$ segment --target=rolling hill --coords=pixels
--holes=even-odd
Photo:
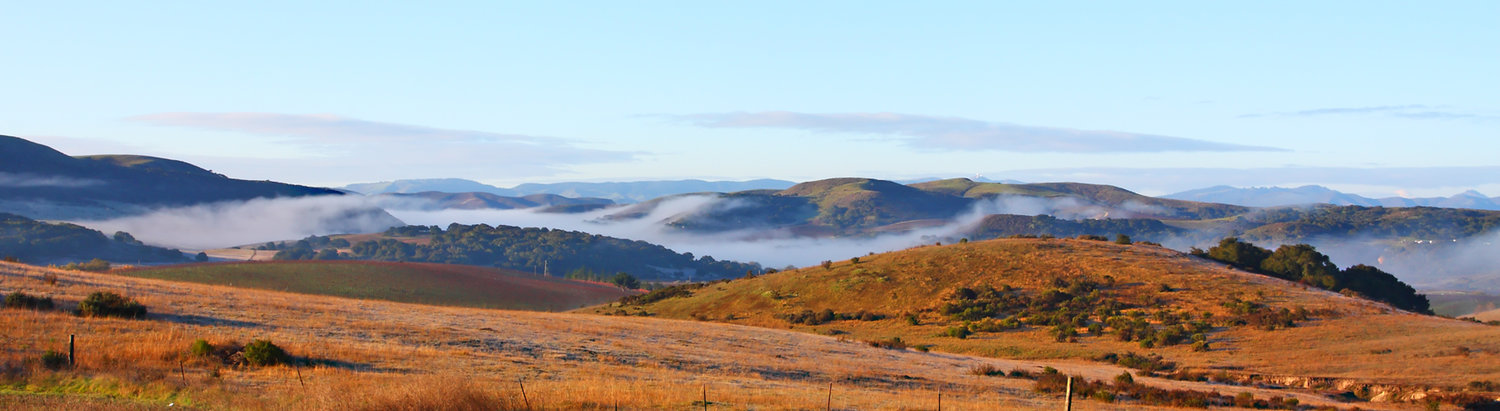
[[[1398,197],[1372,198],[1336,191],[1322,186],[1309,185],[1294,188],[1272,187],[1260,187],[1240,188],[1228,186],[1218,186],[1181,192],[1167,195],[1162,198],[1231,204],[1255,207],[1268,207],[1317,204],[1398,207],[1428,207],[1500,210],[1500,203],[1476,191],[1471,190],[1448,197],[1438,197],[1418,198]]]
[[[620,203],[637,203],[663,197],[689,193],[714,192],[733,192],[763,189],[784,189],[795,184],[788,181],[764,179],[744,181],[709,181],[692,179],[684,180],[601,182],[527,183],[510,188],[502,188],[463,179],[445,178],[441,179],[414,179],[372,183],[350,184],[345,189],[369,195],[391,193],[411,194],[432,191],[450,193],[482,192],[504,196],[519,197],[540,194],[549,194],[575,198],[601,198]]]
[[[1243,271],[1155,246],[1068,239],[1005,239],[916,248],[749,278],[662,290],[589,311],[609,315],[639,315],[731,323],[836,335],[855,340],[882,341],[899,338],[902,343],[941,351],[1003,358],[1092,360],[1124,352],[1158,355],[1177,365],[1175,372],[1186,379],[1203,374],[1225,374],[1229,380],[1303,386],[1363,387],[1362,398],[1407,398],[1428,387],[1461,387],[1471,381],[1500,379],[1500,328],[1409,313],[1380,304]]]
[[[8,212],[38,219],[101,219],[141,213],[154,208],[260,198],[342,195],[340,191],[265,181],[252,181],[232,179],[181,161],[134,155],[106,155],[71,157],[45,146],[16,137],[0,136],[0,212]]]
[[[117,233],[110,237],[101,232],[72,224],[42,222],[12,214],[0,213],[0,257],[12,258],[29,263],[53,263],[86,261],[97,258],[111,261],[136,263],[143,262],[180,262],[186,259],[180,250],[143,245],[127,233]]]
[[[1115,364],[1010,360],[882,348],[847,339],[736,325],[657,319],[444,307],[290,293],[47,269],[0,262],[0,292],[50,296],[61,310],[0,309],[0,326],[6,330],[0,362],[8,371],[0,376],[0,405],[8,409],[158,409],[169,405],[199,409],[614,409],[933,409],[1055,409],[1063,407],[1061,394],[1038,391],[1039,381],[978,376],[972,371],[993,368],[1040,374],[1048,367],[1092,380],[1109,380],[1127,370]],[[1141,387],[1245,397],[1297,399],[1305,406],[1389,410],[1418,408],[1417,404],[1345,403],[1314,392],[1163,379],[1142,374],[1133,381]],[[77,316],[64,312],[95,291],[119,292],[149,309],[144,320]],[[196,339],[214,350],[232,349],[255,339],[284,348],[291,363],[267,366],[233,365],[214,355],[191,354]],[[74,368],[50,370],[39,361],[47,351],[66,350],[70,336],[77,338],[77,360]],[[1077,409],[1163,409],[1128,397],[1108,402],[1078,399]]]
[[[321,295],[447,306],[525,310],[558,311],[602,303],[637,293],[610,285],[540,276],[511,270],[447,264],[352,261],[277,261],[269,262],[213,263],[121,269],[110,273],[126,276]]]

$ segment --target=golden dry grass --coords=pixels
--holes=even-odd
[[[705,388],[713,409],[821,409],[831,382],[833,406],[845,409],[931,409],[941,390],[945,409],[1054,409],[1061,399],[1032,392],[1030,381],[968,376],[967,369],[978,364],[1039,368],[1037,364],[979,359],[958,355],[886,350],[820,336],[750,327],[657,319],[453,308],[311,296],[0,264],[0,292],[22,291],[52,297],[68,309],[89,292],[105,289],[136,298],[152,311],[148,320],[82,318],[55,311],[0,310],[0,365],[8,370],[0,387],[0,404],[8,408],[46,408],[77,403],[129,409],[135,405],[161,406],[169,403],[209,409],[511,409],[527,405],[540,409],[694,409]],[[321,365],[298,368],[235,369],[188,356],[187,346],[198,337],[217,343],[265,338]],[[78,368],[71,371],[47,371],[37,364],[43,350],[65,350],[69,334],[78,336]],[[1102,404],[1081,404],[1080,409],[1113,409]],[[56,286],[43,281],[46,274],[57,275]],[[525,383],[527,396],[521,399],[520,384]]]
[[[667,299],[644,307],[644,311],[666,318],[691,318],[817,333],[846,333],[850,338],[871,340],[898,337],[915,344],[928,344],[941,351],[1013,359],[1086,359],[1110,352],[1153,352],[1191,368],[1265,376],[1314,378],[1413,387],[1458,387],[1475,380],[1500,380],[1500,327],[1412,314],[1379,304],[1230,268],[1159,247],[1066,239],[1004,239],[942,246],[926,246],[898,252],[862,257],[860,263],[836,262],[830,270],[817,266],[712,285],[695,291],[692,297]],[[1300,307],[1325,313],[1294,328],[1270,331],[1238,327],[1210,334],[1211,352],[1192,352],[1187,345],[1147,349],[1106,336],[1082,337],[1078,343],[1057,343],[1043,330],[1035,328],[995,333],[980,333],[965,340],[938,336],[952,322],[934,313],[923,314],[921,325],[910,326],[896,316],[938,306],[958,286],[1007,285],[1037,293],[1055,278],[1100,278],[1113,277],[1117,284],[1111,291],[1130,301],[1160,300],[1157,306],[1192,313],[1228,314],[1222,303],[1234,296],[1280,308]],[[775,315],[828,308],[838,312],[874,311],[894,317],[875,322],[841,321],[816,326],[790,325]],[[613,313],[620,307],[594,307],[589,312]],[[1174,291],[1159,292],[1160,285],[1168,284]]]

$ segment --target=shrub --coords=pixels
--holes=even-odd
[[[850,259],[851,264],[859,264],[860,262],[860,261],[859,257],[854,257]]]
[[[1127,371],[1121,374],[1116,376],[1114,380],[1117,385],[1128,385],[1134,383],[1133,376]]]
[[[43,275],[43,281],[50,285],[55,286],[58,281],[58,277],[56,273],[49,271]]]
[[[244,346],[242,353],[245,361],[248,365],[255,366],[267,366],[285,363],[289,360],[288,354],[280,347],[267,340],[254,340]]]
[[[203,339],[196,339],[190,346],[189,350],[192,355],[202,357],[211,356],[214,352],[214,346]]]
[[[867,342],[870,346],[878,348],[893,349],[903,350],[909,347],[909,345],[898,337],[894,337],[884,340],[872,340]]]
[[[64,266],[63,269],[78,271],[100,272],[107,271],[111,268],[111,264],[107,261],[96,258],[84,263],[70,263]]]
[[[147,312],[145,307],[132,299],[112,292],[96,291],[87,296],[78,306],[78,315],[92,317],[115,317],[137,319],[144,318]]]
[[[54,370],[60,369],[68,363],[68,359],[66,354],[51,350],[47,350],[41,357],[42,363],[46,368]]]
[[[54,308],[54,301],[49,297],[37,297],[17,291],[7,295],[4,300],[4,308],[15,308],[37,310],[49,310]]]
[[[1075,238],[1082,240],[1101,241],[1107,241],[1109,240],[1105,237],[1097,235],[1086,234],[1080,235]]]
[[[971,375],[982,376],[1005,376],[1005,372],[996,366],[988,364],[982,364],[977,366],[970,368],[969,372]]]
[[[943,335],[949,337],[961,339],[965,339],[973,333],[966,326],[954,326],[948,328],[944,330]]]
[[[1128,235],[1124,234],[1117,234],[1115,241],[1116,244],[1128,245],[1133,243],[1132,239]]]

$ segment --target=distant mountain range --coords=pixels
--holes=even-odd
[[[412,179],[373,183],[349,184],[342,189],[369,195],[392,193],[411,194],[425,192],[467,193],[471,192],[486,193],[510,197],[521,197],[536,194],[551,194],[575,198],[593,198],[606,199],[618,203],[635,203],[677,194],[708,192],[731,192],[762,189],[784,189],[796,184],[789,181],[766,179],[743,181],[670,180],[658,181],[606,182],[525,183],[512,188],[503,188],[463,179],[445,178],[441,179]]]
[[[1447,197],[1416,198],[1390,197],[1376,199],[1337,191],[1322,186],[1309,185],[1294,188],[1266,187],[1239,188],[1227,186],[1218,186],[1188,191],[1162,196],[1166,198],[1193,201],[1221,203],[1255,207],[1268,207],[1294,205],[1321,204],[1396,207],[1414,207],[1419,206],[1449,208],[1460,208],[1490,210],[1500,210],[1500,198],[1492,198],[1472,190]]]
[[[534,194],[518,197],[505,196],[484,192],[473,192],[451,193],[430,191],[415,193],[382,193],[374,196],[383,207],[390,209],[411,209],[430,210],[453,209],[471,210],[484,209],[525,209],[542,207],[549,211],[572,212],[586,211],[615,205],[614,201],[598,198],[573,198],[552,194]]]
[[[336,190],[264,181],[253,181],[232,179],[181,161],[136,155],[104,155],[71,157],[46,146],[16,137],[0,136],[0,212],[8,212],[36,219],[102,219],[143,213],[156,208],[258,198],[293,197],[344,194]]]

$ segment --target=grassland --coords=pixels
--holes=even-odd
[[[287,293],[89,273],[58,271],[0,262],[0,291],[52,296],[64,310],[98,289],[133,296],[152,310],[148,320],[80,318],[58,311],[0,310],[0,399],[0,408],[47,409],[73,406],[110,409],[158,408],[168,403],[206,409],[614,409],[701,409],[705,391],[712,409],[819,409],[829,404],[836,409],[934,409],[940,392],[944,409],[1056,409],[1062,406],[1059,396],[1033,392],[1031,381],[970,375],[968,370],[978,365],[1035,371],[1045,366],[1094,379],[1106,379],[1125,371],[1117,366],[1071,361],[1045,362],[981,358],[955,354],[883,349],[837,338],[755,327],[674,320],[443,307]],[[218,345],[267,338],[305,361],[302,367],[235,368],[190,356],[186,347],[199,337]],[[1138,382],[1169,387],[1300,398],[1304,404],[1348,406],[1314,395],[1267,389],[1224,386],[1141,377]],[[69,334],[79,336],[77,368],[52,372],[37,364],[43,351],[64,349]],[[1080,401],[1077,410],[1160,409],[1129,404]],[[1360,404],[1364,409],[1402,409],[1402,404]]]
[[[274,262],[214,263],[122,269],[111,273],[126,276],[322,295],[435,305],[526,310],[561,311],[614,300],[638,292],[604,284],[540,276],[511,270],[470,266],[426,263],[402,263],[355,261],[278,261]]]
[[[1212,373],[1231,373],[1252,381],[1275,381],[1287,385],[1352,387],[1418,397],[1428,388],[1456,389],[1474,380],[1500,380],[1500,327],[1412,314],[1380,304],[1241,271],[1158,247],[1069,239],[1006,239],[917,248],[847,261],[720,283],[691,291],[691,295],[638,306],[595,307],[591,312],[705,320],[876,340],[894,337],[939,351],[1002,358],[1042,360],[1083,360],[1118,352],[1156,353],[1187,368]],[[1195,318],[1207,313],[1219,319],[1232,315],[1225,303],[1236,300],[1253,301],[1272,309],[1304,310],[1315,314],[1293,327],[1268,331],[1252,327],[1217,326],[1206,334],[1210,350],[1196,351],[1185,345],[1149,348],[1079,328],[1077,342],[1057,342],[1047,328],[1030,326],[1008,331],[980,332],[963,339],[944,336],[945,330],[963,324],[937,312],[958,287],[1009,287],[1031,295],[1050,288],[1056,279],[1089,280],[1114,284],[1103,289],[1105,296],[1137,305],[1127,311],[1186,313]],[[819,325],[791,324],[781,316],[827,309],[840,313],[873,312],[889,317],[878,321],[834,321]]]

